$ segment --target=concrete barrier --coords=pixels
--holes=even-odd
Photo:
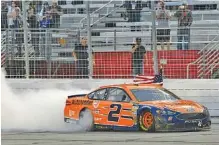
[[[202,79],[193,79],[195,80],[189,79],[165,79],[164,82],[164,87],[170,90],[179,96],[184,99],[188,99],[196,101],[203,104],[207,107],[208,107],[212,116],[219,116],[219,79],[208,80]],[[126,83],[132,82],[132,80],[118,79],[113,80],[105,79],[82,80],[72,79],[73,80],[67,79],[28,79],[30,80],[24,79],[8,79],[7,82],[12,88],[13,89],[18,90],[35,89],[39,90],[44,89],[55,89],[53,88],[64,90],[72,90],[73,93],[75,89],[79,88],[81,89],[85,89],[90,91],[94,89],[103,85],[115,84]]]

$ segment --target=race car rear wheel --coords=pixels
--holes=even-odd
[[[94,124],[93,117],[93,116],[90,110],[89,109],[85,109],[81,111],[79,115],[79,119],[78,124],[81,126],[82,130],[87,131],[92,131],[93,129]]]
[[[151,132],[155,132],[155,120],[153,115],[150,111],[146,110],[148,111],[143,111],[140,116],[139,118],[139,122],[140,128],[141,130]]]

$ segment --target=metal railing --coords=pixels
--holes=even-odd
[[[6,42],[7,44],[6,39],[6,31],[3,31],[1,35],[1,66],[4,67],[5,66],[7,54],[6,49]]]
[[[205,76],[203,75],[207,75],[211,72],[212,68],[216,67],[218,62],[219,62],[219,40],[217,40],[219,37],[219,35],[218,34],[215,38],[202,49],[197,53],[201,55],[197,60],[196,60],[193,62],[188,64],[187,67],[187,79],[189,79],[189,67],[192,65],[197,65],[198,67],[198,76],[199,78]]]
[[[217,62],[218,64],[219,60],[219,43],[217,43],[215,44],[213,50],[212,47],[210,52],[209,50],[206,54],[204,51],[203,56],[203,63],[204,61],[206,65],[207,64],[205,67],[201,66],[198,66],[198,77],[203,77],[211,71],[210,68],[213,66],[211,65],[215,66]]]
[[[124,5],[124,1],[122,1],[122,3],[117,7],[106,14],[102,17],[98,19],[98,20],[93,23],[93,25],[98,23],[99,22],[103,19],[107,17],[107,16],[111,14],[117,10],[120,9],[121,6]]]
[[[187,65],[187,70],[186,68],[187,75],[186,75],[188,80],[189,78],[190,80],[190,72],[189,74],[190,70],[190,66],[193,65],[198,67],[199,66],[208,66],[209,70],[208,73],[205,73],[205,77],[207,77],[204,79],[211,79],[214,73],[214,69],[217,68],[219,68],[219,63],[215,63],[210,65],[208,64],[193,64],[189,63],[191,64]],[[199,75],[197,78],[198,79],[200,79]]]
[[[115,0],[110,0],[109,2],[105,4],[101,7],[91,13],[90,15],[92,15],[101,10],[104,8],[106,8],[106,6],[110,4]],[[84,23],[82,22],[88,18],[86,17],[85,17],[81,19],[80,22],[80,23]]]

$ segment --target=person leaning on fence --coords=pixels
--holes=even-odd
[[[178,23],[177,36],[178,40],[177,47],[178,50],[182,50],[184,48],[186,50],[190,49],[189,48],[190,40],[190,26],[191,26],[193,21],[192,14],[191,10],[189,10],[187,4],[184,3],[183,5],[179,7],[178,11],[173,15],[178,18]]]
[[[141,38],[137,37],[139,38],[136,38],[136,43],[132,48],[132,63],[133,75],[138,75],[143,74],[144,57],[144,56],[146,52],[146,51],[145,47],[141,44]]]
[[[74,58],[75,63],[76,61],[76,65],[77,71],[76,69],[77,74],[77,78],[88,78],[89,72],[89,67],[88,69],[89,63],[89,59],[88,61],[89,55],[87,41],[87,40],[84,36],[81,40],[81,43],[76,44],[75,49],[72,54]]]
[[[165,3],[162,1],[161,0],[159,7],[159,8],[156,12],[156,16],[158,24],[157,27],[157,39],[158,43],[161,43],[161,48],[164,49],[164,42],[167,46],[167,50],[171,49],[170,48],[170,28],[169,23],[170,17],[171,19],[170,13],[169,11],[165,9]]]

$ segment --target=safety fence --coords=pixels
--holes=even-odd
[[[100,36],[91,36],[91,40],[90,49],[88,49],[87,39],[87,35],[86,31],[65,29],[32,29],[28,30],[27,38],[27,47],[24,43],[24,34],[22,29],[9,29],[3,32],[2,39],[2,64],[7,70],[7,75],[9,78],[20,77],[22,78],[26,76],[26,65],[28,60],[29,64],[29,74],[30,78],[87,78],[92,69],[92,77],[97,78],[128,78],[133,77],[138,74],[150,75],[154,75],[154,55],[153,44],[150,33],[152,33],[151,29],[142,28],[142,31],[135,33],[128,30],[103,30],[93,29],[94,35],[98,32]],[[218,70],[219,66],[218,61],[219,57],[218,40],[218,29],[214,28],[207,30],[204,28],[191,28],[192,33],[191,37],[195,38],[195,40],[190,41],[190,46],[188,50],[178,50],[177,45],[173,46],[169,49],[165,48],[159,48],[159,42],[156,43],[158,49],[157,52],[157,58],[158,64],[163,66],[164,72],[164,77],[169,78],[177,78],[182,79],[191,78],[217,78]],[[176,29],[172,28],[172,32],[171,37],[176,39],[170,43],[178,43]],[[205,41],[197,40],[200,33],[204,33],[203,37],[212,39]],[[142,45],[142,50],[137,52],[132,52],[134,47],[138,45]],[[201,66],[208,66],[204,76],[202,75],[203,71]],[[202,44],[203,47],[191,47],[195,44]],[[26,61],[25,52],[28,51],[28,59]],[[142,41],[138,44],[136,38]],[[93,55],[89,58],[89,53]],[[210,63],[212,67],[209,66]]]
[[[154,12],[147,4],[139,3],[133,4],[109,0],[107,1],[93,2],[89,5],[81,4],[63,4],[59,3],[60,7],[56,3],[49,4],[44,3],[40,9],[41,15],[33,13],[37,5],[30,4],[27,12],[24,8],[20,8],[20,13],[11,13],[12,17],[17,16],[16,19],[22,25],[9,25],[9,27],[2,29],[2,37],[1,46],[2,61],[1,66],[6,69],[8,78],[85,78],[89,77],[98,78],[128,78],[133,77],[138,74],[151,75],[155,73],[154,69],[157,68],[157,64],[163,66],[165,78],[179,78],[183,79],[202,78],[218,78],[219,73],[218,66],[219,53],[218,44],[219,28],[218,23],[219,19],[218,11],[214,10],[202,11],[193,10],[192,15],[188,9],[180,4],[176,5],[176,9],[167,10],[158,8]],[[55,9],[61,13],[59,19],[55,19],[53,13],[49,13]],[[182,17],[191,20],[187,23],[183,22],[178,23]],[[75,9],[75,13],[70,15],[72,9]],[[83,13],[79,10],[83,6]],[[182,15],[186,11],[187,16]],[[3,18],[4,22],[8,20]],[[46,23],[49,19],[51,22]],[[164,11],[166,15],[162,15]],[[137,6],[131,8],[130,6]]]

